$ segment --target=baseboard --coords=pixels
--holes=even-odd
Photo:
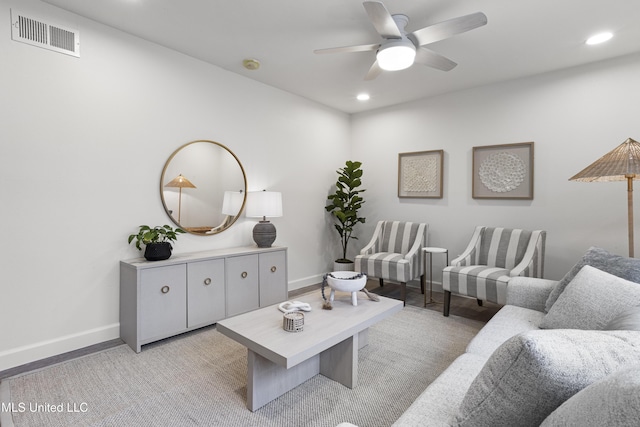
[[[443,286],[441,282],[436,282],[434,281],[432,286],[433,286],[432,290],[435,292],[443,293]],[[429,287],[429,283],[427,278],[427,288]]]
[[[321,284],[323,279],[323,274],[319,274],[292,281],[288,282],[288,291],[292,291],[316,284]]]
[[[107,341],[118,339],[120,335],[120,327],[118,322],[110,325],[60,337],[55,339],[40,342],[0,352],[0,372],[26,364],[55,356],[72,351]]]

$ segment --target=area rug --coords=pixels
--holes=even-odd
[[[483,323],[454,316],[445,318],[438,312],[408,306],[401,311],[370,328],[369,345],[359,351],[358,387],[350,389],[319,374],[253,413],[246,408],[246,348],[217,332],[213,326],[146,346],[139,355],[124,345],[2,381],[1,386],[3,427],[77,426],[333,426],[345,421],[364,427],[380,427],[392,425],[415,399],[464,349]]]

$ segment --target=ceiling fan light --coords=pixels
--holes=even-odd
[[[376,57],[380,68],[387,71],[394,71],[406,69],[414,63],[416,52],[415,46],[410,42],[401,41],[389,43],[379,49]]]

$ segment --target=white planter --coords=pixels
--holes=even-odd
[[[334,261],[334,266],[333,270],[336,271],[349,271],[353,272],[355,263],[351,261],[347,263],[345,263]]]
[[[336,290],[344,292],[351,292],[352,305],[357,306],[357,293],[365,287],[367,280],[366,275],[355,279],[352,278],[358,274],[350,271],[333,271],[327,278],[327,284],[331,287],[330,301],[334,301],[335,292]]]

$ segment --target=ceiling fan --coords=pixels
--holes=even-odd
[[[422,64],[439,70],[448,71],[454,68],[457,64],[449,59],[435,52],[424,47],[424,46],[482,26],[487,23],[487,18],[483,13],[479,12],[444,21],[409,33],[404,30],[409,20],[406,15],[398,14],[391,15],[382,2],[374,1],[365,1],[363,5],[372,23],[376,30],[384,40],[380,43],[374,44],[340,47],[314,50],[316,54],[376,51],[376,59],[364,79],[371,80],[377,77],[382,70],[393,71],[405,69],[416,63]]]

